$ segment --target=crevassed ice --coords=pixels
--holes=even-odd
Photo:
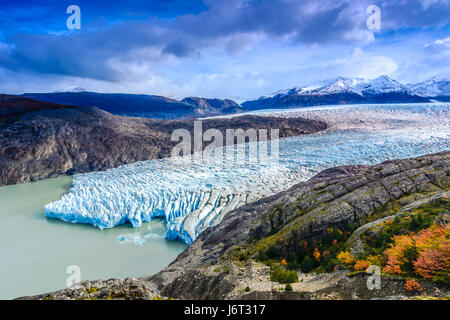
[[[129,222],[135,227],[155,217],[163,217],[167,222],[167,239],[178,239],[190,245],[203,230],[220,222],[226,213],[242,205],[286,189],[299,182],[307,179],[323,169],[339,165],[356,164],[373,164],[390,159],[412,157],[450,149],[449,104],[434,105],[378,106],[374,112],[374,106],[347,106],[300,109],[292,111],[280,111],[277,116],[303,116],[313,118],[329,118],[332,130],[310,135],[280,139],[279,144],[279,161],[250,163],[244,161],[245,153],[238,153],[236,161],[226,162],[207,155],[202,158],[166,159],[140,162],[100,172],[94,172],[75,176],[71,190],[59,200],[45,206],[45,216],[75,223],[88,223],[103,229]]]

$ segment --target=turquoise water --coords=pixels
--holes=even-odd
[[[109,230],[100,230],[91,226],[71,224],[44,218],[44,204],[57,199],[71,187],[72,177],[62,177],[26,184],[0,187],[0,299],[10,299],[25,295],[38,294],[64,288],[69,274],[65,273],[69,265],[80,266],[82,280],[115,277],[136,277],[156,273],[172,262],[185,247],[183,243],[164,239],[166,229],[165,222],[161,220],[154,220],[139,228],[131,228],[128,224]],[[136,240],[144,237],[148,240],[143,243]]]

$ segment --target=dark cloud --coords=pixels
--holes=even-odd
[[[419,28],[436,27],[449,25],[450,21],[450,1],[446,0],[417,0],[399,1],[382,0],[374,2],[379,5],[381,9],[383,28],[391,29],[402,28]]]
[[[8,34],[4,42],[9,46],[9,50],[0,50],[0,66],[17,71],[65,75],[112,81],[119,80],[120,74],[111,64],[111,59],[127,59],[131,57],[138,60],[153,59],[144,55],[137,56],[132,53],[136,50],[151,48],[158,50],[161,55],[172,55],[178,57],[185,57],[197,54],[206,47],[221,46],[230,52],[239,51],[239,45],[247,45],[242,39],[242,34],[262,34],[269,38],[287,37],[294,43],[319,44],[347,41],[361,43],[367,42],[372,34],[366,27],[366,8],[370,3],[366,1],[334,0],[264,0],[256,1],[230,0],[228,1],[206,1],[207,10],[184,11],[190,13],[181,15],[179,10],[173,19],[154,18],[131,20],[118,19],[119,23],[112,23],[94,28],[86,27],[79,31],[54,35],[42,32],[26,32]],[[425,1],[387,1],[379,1],[382,17],[382,27],[388,31],[393,28],[429,27],[448,24],[449,10],[449,2],[429,0]],[[126,6],[127,19],[132,19],[141,8]],[[117,19],[117,12],[111,15],[113,22]],[[116,2],[112,8],[119,8]],[[232,41],[235,36],[239,41]],[[104,5],[109,1],[101,1]]]

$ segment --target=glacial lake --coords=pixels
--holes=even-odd
[[[154,220],[138,228],[132,228],[129,224],[106,230],[100,230],[89,225],[68,223],[44,217],[44,205],[59,198],[72,186],[72,177],[61,177],[27,184],[0,187],[0,299],[10,299],[26,295],[39,294],[64,288],[70,274],[66,273],[68,266],[75,265],[80,267],[82,281],[114,277],[137,277],[156,273],[169,264],[185,249],[186,245],[178,241],[170,241],[165,239],[166,228],[164,220]],[[145,242],[135,241],[142,238],[149,239]]]

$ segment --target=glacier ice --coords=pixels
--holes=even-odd
[[[87,223],[99,228],[109,228],[129,222],[135,227],[156,217],[164,218],[167,223],[166,239],[179,240],[191,244],[203,230],[220,222],[226,213],[242,205],[286,189],[299,182],[308,179],[321,170],[334,166],[352,164],[373,164],[389,159],[411,157],[450,149],[449,104],[406,105],[371,105],[331,106],[285,110],[261,111],[257,113],[283,117],[302,117],[326,120],[331,125],[325,132],[281,139],[279,143],[279,163],[249,163],[244,161],[228,163],[211,157],[178,159],[162,159],[134,163],[105,171],[75,175],[72,188],[59,200],[45,206],[45,216],[75,223]],[[138,244],[142,239],[129,239],[124,237],[121,241],[133,241]],[[238,154],[237,158],[246,156]]]

